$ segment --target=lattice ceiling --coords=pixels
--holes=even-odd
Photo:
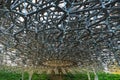
[[[16,56],[18,57],[22,57],[24,56],[23,62],[27,59],[32,60],[30,59],[35,59],[32,63],[39,65],[44,61],[47,60],[68,60],[80,63],[80,65],[85,65],[89,63],[94,63],[102,61],[103,55],[109,57],[109,59],[113,59],[109,56],[113,55],[118,63],[119,63],[120,47],[120,1],[118,0],[3,0],[1,1],[0,10],[0,44],[6,46],[8,51],[11,50],[16,49],[17,53]]]

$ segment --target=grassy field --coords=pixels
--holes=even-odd
[[[88,80],[87,75],[88,74],[82,73],[78,73],[73,75],[70,73],[68,74],[64,77],[64,80]],[[101,80],[120,80],[120,75],[116,74],[115,74],[101,73],[101,72],[96,75],[98,75],[98,79]],[[92,73],[90,74],[91,80],[94,80],[94,74]]]
[[[1,70],[0,73],[0,80],[22,80],[22,74],[15,72],[5,71]],[[41,75],[34,73],[32,77],[32,80],[49,80],[48,75],[43,73],[44,74],[39,74]],[[24,80],[29,80],[29,75],[26,71],[24,74]]]
[[[20,73],[8,71],[0,70],[0,80],[23,80],[21,79],[22,75]],[[72,75],[74,74],[69,73],[63,76],[64,78],[64,80],[88,80],[87,75],[88,74],[83,73],[79,73]],[[99,80],[120,80],[120,75],[116,74],[110,74],[106,73],[108,74],[100,72],[99,74],[98,72],[98,76]],[[42,73],[44,74],[40,74],[34,73],[32,77],[32,80],[50,80],[49,77],[49,75]],[[24,80],[28,80],[29,78],[29,76],[27,72],[25,72],[24,75]],[[94,80],[94,74],[92,73],[90,74],[91,80]]]

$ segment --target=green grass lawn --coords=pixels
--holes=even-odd
[[[0,80],[21,80],[21,76],[23,76],[19,73],[9,71],[1,70],[0,70]],[[79,73],[72,75],[74,74],[69,73],[66,75],[64,75],[64,80],[88,80],[87,75],[88,74],[83,73]],[[101,73],[102,72],[98,73],[98,76],[99,80],[120,80],[120,75],[115,74]],[[50,80],[49,77],[49,75],[45,74],[46,73],[40,74],[34,73],[32,77],[32,80]],[[29,76],[27,72],[25,72],[24,75],[24,80],[28,80],[29,78]],[[90,74],[91,80],[94,80],[94,74],[92,73]]]
[[[64,80],[88,80],[87,75],[88,74],[82,73],[78,73],[73,75],[70,73],[68,73],[64,78]],[[111,74],[102,72],[103,73],[99,72],[101,73],[98,73],[98,76],[99,80],[120,80],[120,75],[116,74]],[[94,74],[92,73],[90,74],[91,80],[94,80]]]
[[[22,78],[22,74],[14,72],[7,71],[1,70],[0,73],[0,80],[22,80],[21,76]],[[32,77],[32,80],[49,80],[48,77],[48,75],[43,73],[44,74],[39,74],[41,75],[34,73]],[[24,74],[24,80],[28,80],[29,79],[29,75],[26,71]]]

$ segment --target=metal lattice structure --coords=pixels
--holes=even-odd
[[[120,61],[120,1],[118,0],[3,0],[1,1],[0,10],[0,43],[8,48],[8,51],[12,49],[16,49],[17,53],[18,54],[15,54],[22,58],[24,54],[23,63],[26,59],[30,60],[31,59],[35,59],[32,63],[32,64],[37,65],[42,65],[43,61],[50,60],[69,60],[77,63],[77,65],[88,65],[92,63],[98,63],[103,60],[101,60],[101,55],[110,52],[108,55],[113,55],[118,63],[119,64],[120,64],[119,59]]]

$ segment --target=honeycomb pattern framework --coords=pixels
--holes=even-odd
[[[120,63],[119,61],[120,57],[120,1],[118,0],[4,0],[0,3],[5,3],[0,5],[0,43],[7,47],[8,47],[8,51],[12,51],[12,48],[16,49],[17,57],[21,58],[22,56],[22,61],[26,64],[27,64],[26,59],[32,63],[30,64],[37,65],[42,65],[41,63],[46,60],[56,59],[61,60],[69,60],[77,62],[79,66],[82,65],[88,65],[92,63],[98,63],[102,61],[103,62],[107,60],[108,60],[108,62],[113,60],[113,55],[119,65]],[[106,56],[110,58],[103,57],[101,56]],[[13,60],[16,61],[16,59]]]

